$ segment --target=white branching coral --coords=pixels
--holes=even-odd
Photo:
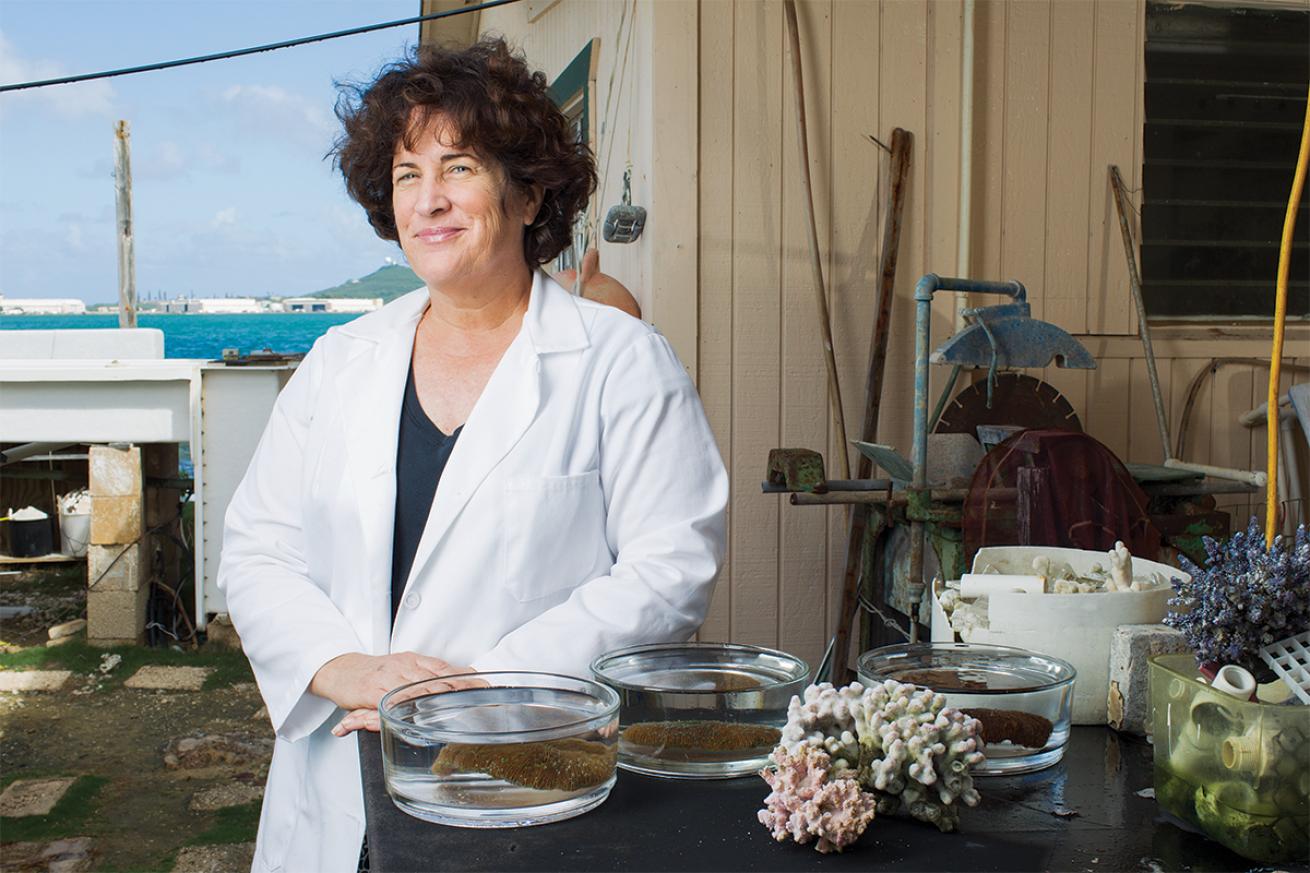
[[[789,836],[802,845],[817,837],[817,850],[823,853],[839,851],[857,840],[876,815],[877,798],[861,789],[859,783],[851,778],[832,778],[830,755],[808,746],[792,755],[780,746],[773,755],[777,771],[764,770],[761,774],[773,790],[765,799],[765,808],[758,812],[759,821],[770,827],[775,839],[781,842]]]
[[[960,805],[975,806],[980,801],[969,771],[983,759],[978,721],[947,705],[944,695],[908,684],[888,680],[867,688],[857,682],[839,689],[828,683],[809,686],[801,697],[794,697],[773,760],[782,769],[783,762],[794,768],[796,758],[819,752],[828,758],[827,779],[853,781],[876,802],[878,813],[904,812],[948,832],[957,828]],[[788,801],[774,799],[774,804],[786,809]],[[787,790],[785,782],[771,797]]]

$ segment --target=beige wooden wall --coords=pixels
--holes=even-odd
[[[831,476],[837,444],[826,413],[824,376],[810,273],[781,3],[764,0],[708,0],[700,6],[700,390],[733,477],[730,558],[702,636],[776,646],[816,660],[833,629],[844,557],[845,519],[843,511],[793,507],[758,492],[769,447],[825,445]],[[1127,460],[1158,463],[1161,453],[1106,167],[1118,163],[1130,188],[1140,188],[1144,3],[1126,0],[981,0],[976,5],[972,236],[968,273],[975,278],[1018,279],[1028,286],[1034,314],[1077,334],[1102,361],[1096,373],[1050,369],[1043,375],[1069,396],[1088,430]],[[923,272],[956,273],[960,182],[960,52],[964,4],[958,0],[803,0],[799,3],[815,196],[849,430],[861,419],[887,159],[863,137],[872,132],[885,142],[896,125],[915,133],[914,161],[899,265],[880,439],[908,451],[912,429],[913,284]],[[1241,428],[1235,417],[1263,400],[1265,371],[1239,366],[1224,368],[1202,391],[1190,423],[1189,461],[1263,470],[1264,432]],[[1267,330],[1230,331],[1223,337],[1191,328],[1161,328],[1159,371],[1176,428],[1189,378],[1216,356],[1268,356]],[[936,304],[934,346],[949,335],[953,300]],[[1264,499],[1223,498],[1240,521]],[[1305,331],[1298,331],[1288,347],[1310,354]]]
[[[644,242],[602,258],[627,280],[693,372],[732,479],[729,556],[701,637],[779,646],[816,662],[834,626],[845,545],[844,511],[797,507],[760,493],[769,448],[796,445],[824,450],[831,476],[841,442],[830,425],[811,274],[782,4],[776,0],[637,0],[639,65],[648,99],[633,102],[635,136],[655,204]],[[1128,461],[1157,462],[1161,456],[1106,167],[1118,163],[1130,188],[1140,188],[1144,7],[1140,0],[977,0],[970,276],[1024,281],[1036,316],[1057,323],[1082,339],[1101,363],[1093,373],[1049,369],[1044,375],[1071,399],[1087,429]],[[963,0],[799,0],[812,175],[848,429],[860,422],[886,188],[886,156],[865,137],[904,127],[916,136],[889,348],[880,440],[908,450],[912,428],[913,284],[924,272],[957,273]],[[1265,433],[1239,427],[1236,417],[1263,400],[1265,370],[1233,365],[1204,387],[1189,427],[1188,460],[1262,470]],[[484,13],[483,29],[497,29],[524,45],[530,59],[553,75],[591,35],[602,37],[601,86],[614,56],[604,41],[615,31],[624,0],[564,0],[532,23],[522,3]],[[1215,356],[1269,356],[1266,328],[1208,331],[1194,325],[1156,331],[1160,376],[1176,427],[1188,381]],[[956,301],[946,294],[935,306],[934,346],[950,335]],[[1310,338],[1300,329],[1288,339],[1293,354],[1310,355]],[[1253,502],[1244,496],[1223,501],[1243,520]]]

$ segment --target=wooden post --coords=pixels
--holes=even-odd
[[[119,328],[133,328],[137,327],[135,277],[131,201],[130,138],[129,122],[120,119],[115,125],[115,181],[118,236],[119,315]]]

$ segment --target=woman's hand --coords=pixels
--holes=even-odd
[[[350,653],[338,656],[321,667],[310,682],[309,691],[332,702],[345,710],[376,709],[383,695],[401,685],[432,678],[466,672],[471,672],[471,668],[453,665],[442,660],[410,652],[402,652],[381,656],[372,656],[359,653]]]
[[[351,711],[333,728],[332,733],[339,737],[360,729],[376,732],[380,731],[380,717],[376,707],[360,707]],[[454,678],[448,679],[435,678],[416,687],[415,692],[424,695],[466,688],[487,687],[488,683],[484,679],[474,678]],[[473,668],[450,668],[455,672],[470,672]]]

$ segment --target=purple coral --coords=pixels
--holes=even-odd
[[[1310,536],[1305,525],[1299,526],[1291,544],[1280,534],[1267,551],[1261,527],[1253,516],[1247,530],[1235,533],[1225,544],[1205,537],[1206,564],[1203,569],[1181,556],[1180,567],[1192,577],[1190,581],[1172,579],[1175,595],[1168,603],[1175,609],[1166,615],[1164,623],[1181,631],[1200,663],[1239,664],[1259,676],[1267,672],[1259,656],[1260,648],[1310,629]]]
[[[828,754],[812,747],[802,747],[792,754],[780,745],[772,754],[777,767],[776,773],[766,769],[760,773],[772,789],[758,815],[760,822],[770,827],[775,839],[781,842],[790,836],[800,845],[818,837],[816,849],[823,853],[839,851],[856,841],[875,817],[877,802],[875,796],[862,790],[856,780],[851,778],[831,778],[831,759]]]

